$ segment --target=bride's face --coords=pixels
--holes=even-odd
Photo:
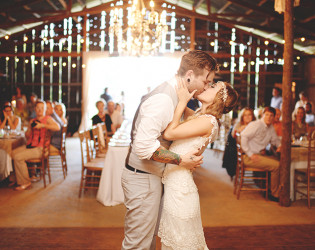
[[[222,87],[222,85],[217,83],[213,83],[208,89],[197,96],[197,99],[203,104],[212,104],[215,97],[217,93]]]

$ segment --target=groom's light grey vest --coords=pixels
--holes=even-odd
[[[171,98],[173,102],[173,106],[168,108],[170,109],[166,112],[171,112],[173,113],[177,104],[178,100],[176,92],[173,86],[169,83],[165,82],[157,87],[153,91],[142,97],[141,102],[135,114],[132,126],[131,135],[131,144],[129,152],[126,159],[126,164],[136,169],[138,169],[161,177],[165,167],[165,163],[161,163],[156,161],[150,160],[142,160],[135,154],[133,144],[137,132],[137,128],[141,120],[139,113],[142,105],[148,98],[157,94],[163,93],[167,95]],[[168,149],[171,143],[171,142],[163,139],[161,135],[158,139],[163,147]]]

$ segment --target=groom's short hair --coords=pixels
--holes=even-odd
[[[183,56],[181,60],[180,66],[178,71],[178,75],[182,77],[183,77],[188,70],[193,70],[196,75],[200,75],[204,69],[208,70],[209,71],[217,71],[218,69],[218,65],[216,59],[211,56],[207,53],[203,51],[197,50],[193,50],[195,51],[190,51],[184,55]]]

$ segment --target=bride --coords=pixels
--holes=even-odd
[[[164,201],[158,235],[161,239],[162,249],[183,250],[191,250],[208,249],[205,240],[201,221],[199,197],[197,188],[194,182],[192,172],[180,166],[171,164],[167,164],[163,176],[162,181],[164,185]],[[202,107],[198,110],[184,122],[180,122],[181,117],[186,107],[187,103],[191,98],[195,92],[189,93],[186,86],[183,82],[179,82],[177,89],[177,93],[179,102],[175,110],[173,120],[168,126],[164,133],[164,138],[168,140],[174,141],[170,147],[170,151],[180,154],[184,154],[193,149],[201,149],[201,154],[209,142],[213,142],[218,135],[219,127],[218,119],[224,114],[232,110],[236,103],[238,98],[238,94],[229,84],[222,82],[215,83],[209,88],[197,96],[198,100],[202,103]]]

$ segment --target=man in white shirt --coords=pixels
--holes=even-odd
[[[123,121],[123,118],[120,112],[119,114],[119,111],[115,110],[115,103],[111,100],[107,102],[107,109],[106,113],[110,116],[115,129],[115,131],[120,127]]]
[[[264,110],[263,117],[259,120],[254,121],[248,124],[248,125],[241,133],[241,146],[243,150],[246,154],[244,158],[244,164],[249,167],[256,167],[264,169],[271,171],[271,193],[270,200],[274,201],[278,201],[279,193],[279,160],[274,157],[268,156],[264,154],[266,147],[269,143],[277,147],[277,153],[280,149],[280,140],[272,124],[276,113],[275,109],[271,107],[266,107]]]
[[[277,108],[281,110],[282,102],[281,91],[279,88],[275,87],[274,87],[272,91],[273,98],[272,96],[270,106],[274,108]]]
[[[309,126],[315,126],[315,116],[312,112],[312,105],[309,101],[305,106],[305,110],[306,114],[305,121]]]
[[[131,143],[129,153],[126,159],[126,167],[123,171],[122,178],[122,182],[125,198],[125,205],[127,209],[125,220],[125,237],[122,244],[122,249],[156,249],[156,234],[159,223],[158,218],[163,187],[161,181],[162,174],[165,167],[165,163],[170,163],[179,165],[188,169],[193,169],[200,166],[202,162],[202,156],[196,156],[198,151],[194,150],[185,155],[178,155],[168,150],[170,143],[162,138],[162,134],[168,124],[172,121],[175,108],[177,104],[178,100],[175,88],[177,81],[175,75],[171,80],[160,85],[152,91],[143,97],[134,118],[131,135]],[[181,78],[187,85],[188,90],[191,92],[197,90],[194,96],[197,96],[209,87],[213,80],[217,66],[216,60],[206,53],[201,51],[191,51],[183,56],[177,77]]]

